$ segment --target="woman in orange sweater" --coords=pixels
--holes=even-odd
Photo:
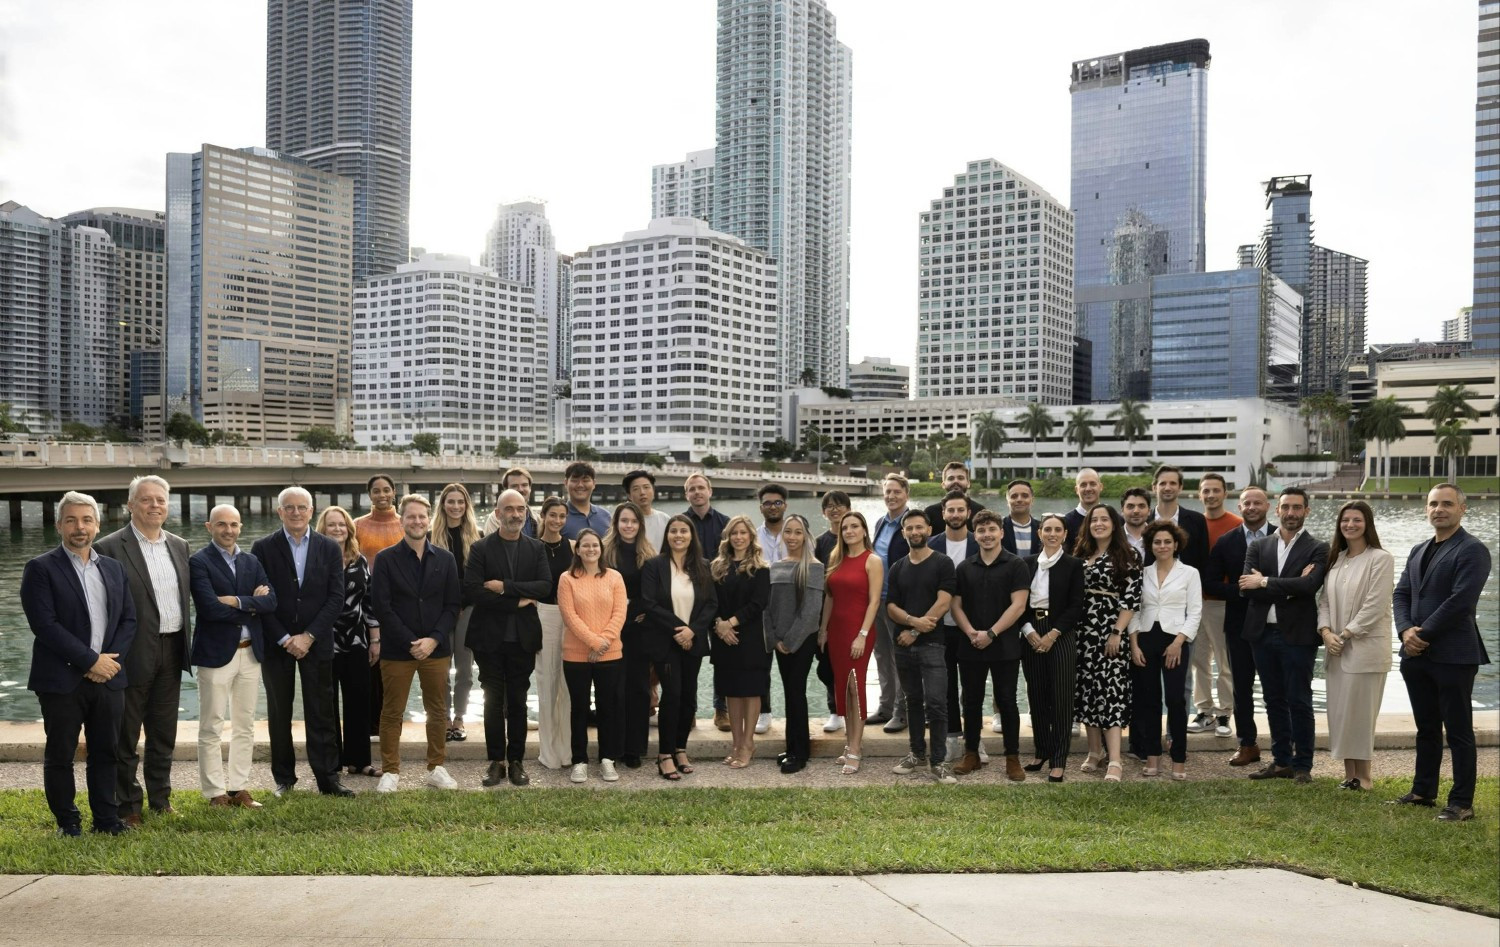
[[[563,671],[571,702],[572,783],[587,781],[589,689],[592,685],[598,721],[598,740],[602,780],[612,782],[618,779],[614,764],[620,753],[623,734],[621,713],[623,670],[620,636],[627,613],[627,593],[620,573],[602,566],[602,543],[597,532],[586,528],[576,536],[572,566],[560,579],[556,601],[565,626],[562,644]]]

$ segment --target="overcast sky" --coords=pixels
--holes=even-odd
[[[1440,322],[1471,302],[1473,121],[1477,20],[1475,3],[1451,0],[1415,7],[1382,0],[1282,0],[1026,3],[991,0],[829,0],[854,59],[851,357],[882,356],[911,365],[915,344],[918,214],[971,159],[995,157],[1067,201],[1070,145],[1069,68],[1073,60],[1194,37],[1209,39],[1213,58],[1208,85],[1208,268],[1233,268],[1237,245],[1256,240],[1265,218],[1262,182],[1275,175],[1311,173],[1317,243],[1370,259],[1369,340],[1439,338]],[[415,0],[411,243],[477,259],[496,204],[530,196],[545,199],[560,251],[581,250],[647,224],[651,166],[714,144],[715,3],[710,0],[575,0],[571,2]],[[50,217],[98,204],[163,208],[165,152],[264,144],[264,3],[198,0],[0,0],[0,200],[15,199]]]

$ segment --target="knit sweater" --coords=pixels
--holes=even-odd
[[[404,536],[400,516],[394,511],[383,514],[372,512],[354,520],[357,541],[361,552],[369,562],[373,563],[378,553],[401,542]]]
[[[565,631],[562,642],[562,657],[565,662],[588,662],[590,653],[608,640],[609,648],[597,661],[604,662],[619,660],[623,656],[619,638],[627,614],[627,596],[621,573],[607,568],[599,576],[576,576],[569,572],[563,574],[558,585],[557,605],[562,617]]]

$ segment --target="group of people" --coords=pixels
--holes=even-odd
[[[358,518],[335,504],[315,514],[308,490],[288,486],[275,501],[281,528],[241,549],[241,514],[231,505],[213,506],[205,523],[209,541],[196,552],[165,528],[171,488],[160,476],[135,477],[128,488],[129,525],[100,540],[98,503],[72,491],[57,504],[62,546],[27,563],[20,598],[36,639],[30,678],[48,728],[43,785],[61,835],[80,834],[72,764],[81,728],[87,738],[87,784],[94,831],[118,833],[140,824],[144,813],[172,814],[170,777],[182,673],[197,673],[199,789],[212,807],[261,808],[248,790],[257,695],[264,685],[276,797],[297,784],[290,719],[300,680],[307,762],[320,793],[347,797],[343,775],[378,777],[377,793],[399,788],[401,728],[415,677],[426,717],[426,785],[456,788],[445,767],[448,742],[463,741],[474,667],[484,694],[485,786],[526,785],[527,691],[538,690],[539,763],[589,779],[589,723],[597,722],[597,772],[607,782],[652,755],[659,776],[677,782],[696,768],[688,751],[704,657],[732,737],[726,767],[748,767],[765,726],[773,661],[785,693],[786,749],[776,760],[783,774],[805,769],[811,754],[807,690],[814,662],[831,711],[824,731],[847,730],[840,772],[860,771],[864,726],[909,732],[909,752],[893,770],[950,783],[988,764],[982,737],[989,684],[1010,780],[1047,769],[1049,781],[1063,781],[1076,722],[1089,741],[1081,771],[1121,779],[1126,748],[1145,763],[1141,775],[1186,777],[1187,732],[1210,730],[1240,738],[1232,766],[1260,762],[1251,693],[1258,672],[1271,728],[1271,760],[1251,778],[1310,780],[1313,747],[1312,674],[1317,648],[1325,647],[1332,754],[1345,760],[1347,789],[1369,789],[1375,720],[1390,659],[1392,608],[1419,733],[1416,777],[1402,804],[1435,805],[1444,731],[1454,759],[1454,785],[1440,819],[1472,818],[1475,754],[1468,697],[1478,665],[1488,661],[1474,616],[1490,553],[1462,529],[1464,494],[1443,483],[1427,499],[1434,537],[1414,549],[1399,584],[1367,503],[1344,504],[1332,546],[1306,534],[1307,495],[1294,487],[1277,498],[1278,529],[1268,526],[1269,498],[1258,486],[1241,490],[1238,516],[1224,510],[1224,478],[1202,478],[1203,514],[1179,506],[1182,472],[1161,467],[1153,491],[1127,490],[1118,509],[1101,502],[1098,474],[1079,471],[1076,510],[1033,518],[1031,483],[1010,482],[1005,517],[969,498],[967,470],[955,463],[943,472],[945,498],[924,510],[910,507],[908,481],[893,473],[881,483],[886,510],[872,525],[839,490],[821,498],[828,529],[818,537],[775,482],[758,489],[761,522],[716,511],[706,474],[686,479],[687,510],[674,516],[655,508],[655,475],[633,470],[621,483],[628,498],[610,512],[592,503],[596,471],[584,461],[566,467],[566,497],[548,497],[534,515],[530,473],[507,469],[496,508],[481,527],[466,487],[449,483],[434,504],[378,474],[366,483],[372,512]],[[1036,758],[1020,763],[1018,686],[1025,678]],[[866,674],[875,658],[879,703],[867,706]],[[221,739],[230,722],[227,769]]]

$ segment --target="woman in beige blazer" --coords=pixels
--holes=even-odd
[[[1371,766],[1375,729],[1387,674],[1392,665],[1392,597],[1394,586],[1394,558],[1380,546],[1371,507],[1362,500],[1345,503],[1338,513],[1336,534],[1330,547],[1330,565],[1320,597],[1318,627],[1326,647],[1327,708],[1331,756],[1345,760],[1346,779],[1339,788],[1361,791],[1372,787]]]

